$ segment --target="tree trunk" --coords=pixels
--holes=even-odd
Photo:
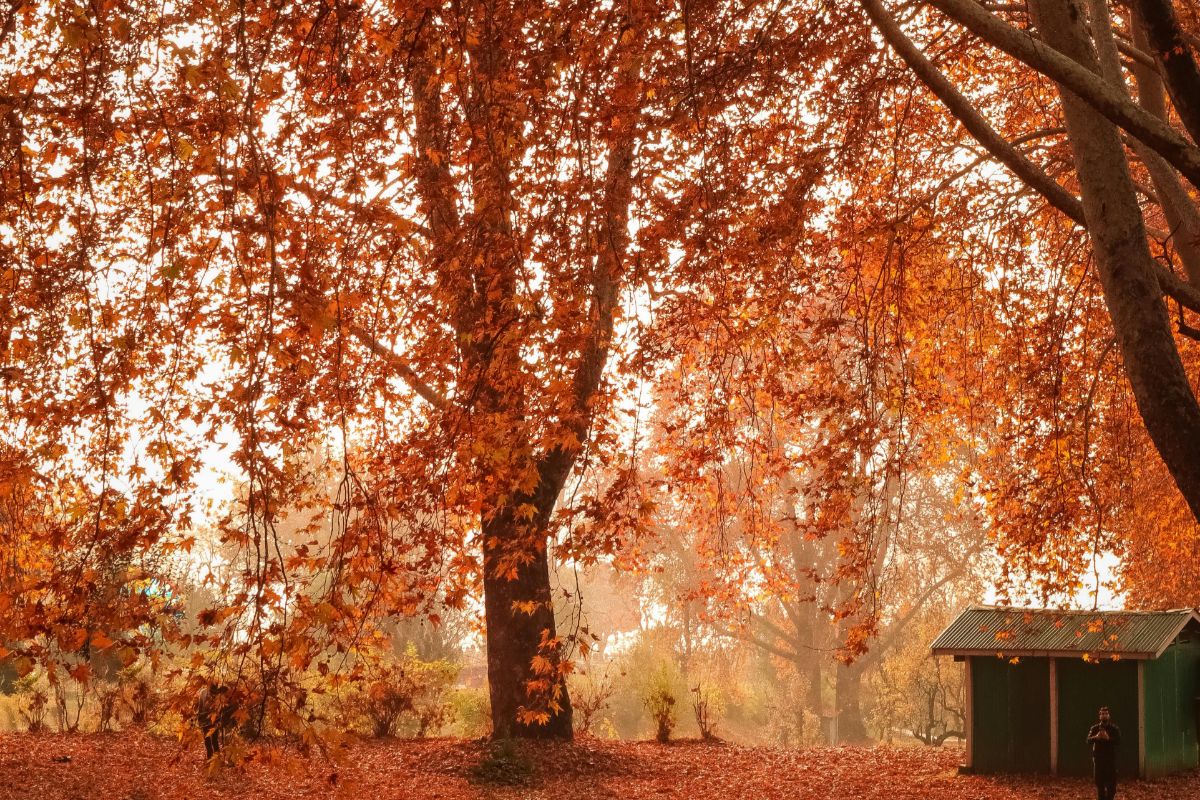
[[[537,676],[530,670],[535,657],[540,655],[557,668],[558,646],[543,648],[542,643],[555,640],[556,634],[550,582],[549,558],[544,538],[532,560],[518,568],[516,578],[498,573],[495,567],[496,548],[485,548],[484,590],[489,691],[494,738],[520,737],[570,739],[573,733],[572,710],[568,694],[557,675],[549,676],[555,690],[561,689],[555,700],[562,707],[543,724],[522,722],[520,712],[532,705],[527,681]],[[528,534],[506,513],[501,513],[483,526],[484,540],[504,543]]]
[[[1170,327],[1168,313],[1154,272],[1155,264],[1148,247],[1144,225],[1122,144],[1116,127],[1093,108],[1070,91],[1059,89],[1082,194],[1083,205],[1104,296],[1121,350],[1126,373],[1146,429],[1195,517],[1200,519],[1200,409],[1183,366]],[[1047,43],[1095,73],[1099,64],[1086,32],[1084,11],[1075,0],[1032,0],[1029,6],[1037,26]]]
[[[436,264],[458,262],[459,268],[439,268],[439,290],[449,301],[449,317],[460,347],[460,375],[455,399],[461,411],[499,432],[483,447],[513,453],[513,463],[498,465],[480,458],[476,480],[484,488],[482,523],[486,637],[493,732],[495,737],[571,738],[572,710],[560,667],[561,645],[556,636],[547,547],[553,508],[590,430],[594,398],[600,386],[612,339],[629,238],[629,209],[633,195],[633,164],[640,107],[642,26],[623,18],[615,47],[615,75],[607,168],[595,234],[597,245],[588,313],[566,339],[578,333],[581,342],[569,397],[556,422],[561,443],[539,454],[530,452],[526,394],[538,387],[521,379],[530,372],[523,353],[525,328],[530,321],[518,296],[519,275],[527,274],[513,170],[527,153],[513,64],[527,44],[523,32],[524,6],[519,3],[476,3],[456,24],[471,21],[465,45],[470,56],[459,101],[469,133],[463,174],[471,192],[459,192],[448,154],[455,140],[453,116],[443,99],[439,47],[454,28],[433,11],[426,13],[409,55],[419,170],[418,187],[432,238],[431,259]],[[448,403],[433,391],[421,391],[410,370],[401,373],[428,402],[443,410]],[[534,490],[525,489],[528,466],[536,467],[538,478]],[[469,193],[472,212],[461,214],[459,205]]]
[[[821,658],[819,653],[809,653],[808,658],[808,666],[806,671],[808,682],[806,704],[809,709],[817,718],[820,722],[824,722],[826,718],[823,698],[822,687],[823,674]]]
[[[836,690],[837,740],[834,744],[862,744],[870,741],[861,709],[861,682],[864,670],[859,661],[848,665],[839,662],[836,672]]]
[[[1160,66],[1179,118],[1194,140],[1200,143],[1200,69],[1185,39],[1171,0],[1133,0],[1132,5],[1138,22],[1144,33],[1148,49]]]
[[[822,627],[819,608],[816,603],[806,603],[803,610],[804,628],[800,640],[808,651],[800,651],[806,662],[803,669],[808,681],[806,701],[806,706],[817,718],[822,737],[826,737],[828,729],[823,694],[823,667],[824,647],[827,643],[818,639]]]

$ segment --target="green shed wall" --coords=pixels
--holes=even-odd
[[[972,674],[972,767],[977,772],[1045,772],[1050,771],[1049,678],[1049,664],[1046,658],[1021,659],[1016,665],[1003,658],[974,656],[970,658]]]
[[[1167,649],[1159,659],[1146,663],[1144,677],[1146,708],[1145,724],[1146,764],[1146,776],[1153,777],[1194,768],[1200,764],[1200,752],[1197,745],[1196,697],[1200,695],[1200,639],[1194,633],[1187,638],[1182,638]]]
[[[1110,709],[1113,722],[1121,729],[1122,743],[1118,749],[1118,775],[1128,778],[1137,776],[1139,772],[1138,731],[1139,716],[1137,662],[1133,660],[1088,662],[1080,658],[1058,658],[1056,664],[1058,691],[1058,773],[1064,775],[1090,775],[1092,771],[1091,748],[1086,739],[1090,726],[1096,722],[1099,707],[1106,704]]]

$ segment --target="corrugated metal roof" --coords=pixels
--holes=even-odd
[[[973,606],[966,610],[930,645],[934,655],[1079,656],[1142,658],[1157,658],[1192,620],[1200,625],[1200,615],[1190,609],[1156,612],[1060,610]]]

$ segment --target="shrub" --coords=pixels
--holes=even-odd
[[[701,682],[691,689],[693,711],[700,735],[703,740],[710,741],[717,738],[715,732],[717,723],[724,709],[724,705],[719,692],[713,684],[706,682]]]
[[[369,670],[365,688],[350,703],[352,716],[356,714],[365,722],[370,734],[378,738],[396,735],[402,731],[421,738],[439,729],[454,717],[454,709],[447,701],[447,694],[458,674],[458,667],[446,660],[424,661],[417,656],[415,649],[410,646],[402,658],[375,663]],[[347,720],[353,728],[353,720]]]
[[[363,710],[370,723],[372,735],[378,738],[392,736],[401,714],[413,708],[413,690],[410,679],[404,673],[402,668],[383,669],[382,675],[371,681],[363,698],[362,705]]]
[[[807,675],[793,673],[775,689],[769,692],[767,707],[770,734],[775,743],[786,748],[825,744],[825,733],[822,729],[820,717],[807,706],[810,684]]]
[[[39,733],[46,730],[46,717],[49,712],[49,697],[45,690],[39,685],[35,674],[31,674],[16,682],[15,692],[20,698],[19,713],[28,732],[33,733]]]
[[[144,674],[140,668],[132,667],[122,671],[120,680],[121,692],[121,701],[128,711],[130,724],[140,728],[148,727],[155,719],[159,701],[159,696],[149,676]]]
[[[478,738],[490,736],[492,730],[491,725],[490,702],[487,690],[479,687],[462,687],[451,690],[447,695],[446,703],[453,726],[451,730],[454,735],[464,738]]]
[[[89,686],[73,678],[63,669],[61,675],[58,667],[54,667],[47,673],[52,691],[55,711],[59,731],[72,733],[78,730],[82,714],[89,692]]]
[[[422,738],[440,729],[454,718],[454,709],[447,701],[447,695],[459,672],[458,666],[445,659],[425,661],[418,657],[415,648],[410,642],[406,652],[403,663],[411,682],[412,698],[409,712],[415,727],[415,736]]]
[[[598,676],[593,673],[584,675],[572,676],[570,690],[576,730],[582,733],[593,733],[593,726],[599,719],[602,712],[607,709],[615,691],[615,685],[607,671]]]
[[[123,688],[118,681],[107,681],[100,684],[96,690],[98,716],[96,721],[99,732],[106,732],[112,729],[113,724],[117,717],[117,711],[123,695]]]
[[[672,686],[671,677],[665,664],[654,674],[643,695],[643,703],[655,726],[655,739],[661,743],[668,743],[676,724],[676,699]]]

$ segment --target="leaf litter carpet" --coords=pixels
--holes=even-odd
[[[198,747],[139,733],[72,735],[0,734],[0,800],[158,800],[360,798],[367,800],[465,800],[477,798],[583,799],[780,800],[1003,800],[1089,798],[1095,794],[1088,780],[957,775],[961,751],[914,747],[845,747],[790,750],[682,742],[666,746],[647,742],[615,742],[584,738],[572,744],[522,745],[499,760],[485,742],[447,739],[361,742],[348,746],[332,759],[283,746],[259,748],[236,766],[206,769]],[[1157,781],[1123,783],[1118,794],[1124,800],[1200,800],[1200,771]]]

